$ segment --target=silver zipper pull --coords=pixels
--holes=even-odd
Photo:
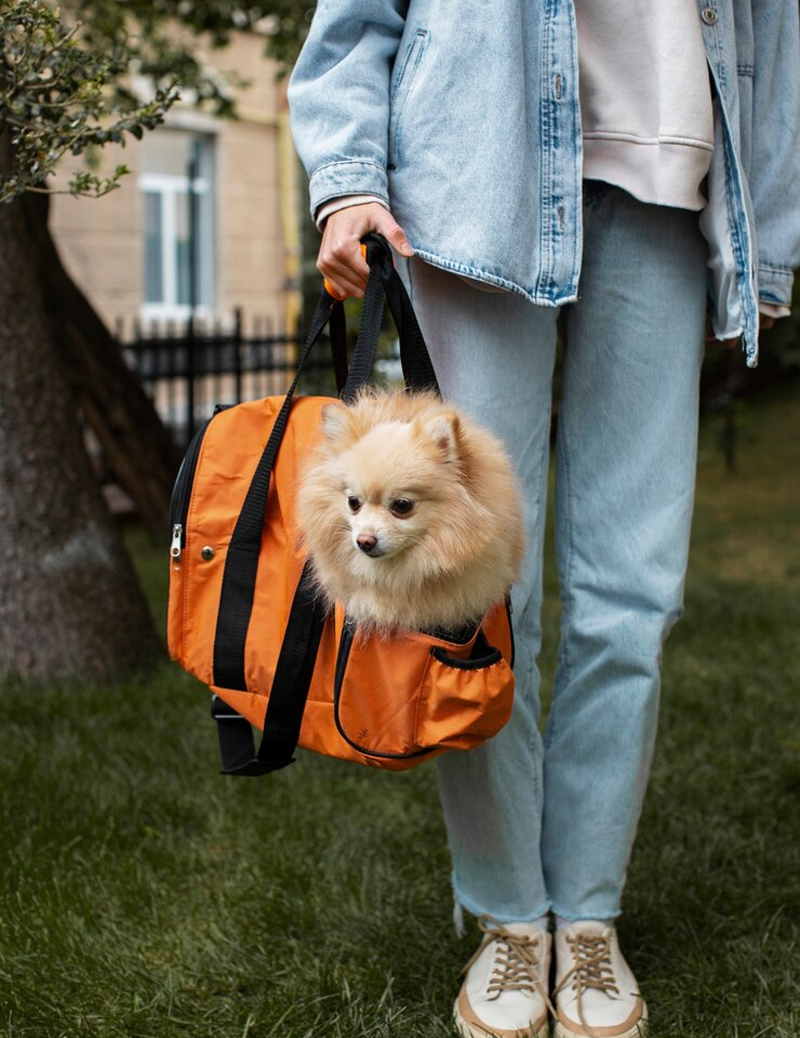
[[[182,524],[173,524],[170,554],[175,564],[179,562],[182,550],[181,544],[183,532],[183,528]]]

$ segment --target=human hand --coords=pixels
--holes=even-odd
[[[326,286],[331,294],[341,299],[350,297],[363,298],[369,268],[361,252],[360,241],[363,236],[372,231],[382,234],[400,254],[407,257],[414,254],[404,232],[387,210],[377,201],[349,206],[333,213],[326,220],[316,267],[326,279]]]

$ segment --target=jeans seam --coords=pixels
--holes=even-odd
[[[539,475],[535,505],[537,518],[536,531],[537,540],[535,549],[539,554],[538,564],[542,564],[544,553],[544,538],[546,534],[547,516],[547,468],[546,461],[549,448],[549,438],[543,434],[537,469]],[[538,597],[539,653],[535,654],[532,647],[527,650],[530,664],[530,672],[537,672],[538,679],[537,694],[539,716],[541,712],[541,675],[538,663],[538,657],[541,653],[542,631],[541,625],[542,621],[543,587]],[[533,731],[530,746],[531,752],[535,755],[537,751],[536,741],[537,735]],[[552,418],[552,394],[549,412],[548,429]],[[540,778],[537,773],[536,782],[541,786]],[[542,581],[541,573],[538,579]]]
[[[559,663],[562,668],[565,685],[569,682],[571,668],[568,649],[568,640],[565,635],[570,619],[572,606],[570,592],[573,561],[570,478],[569,443],[564,423],[560,421],[559,429],[561,466],[563,477],[560,488],[563,504],[563,514],[564,562],[563,571],[560,575],[562,612],[559,639]],[[545,751],[552,743],[556,729],[556,706],[555,689],[547,726],[545,742]],[[556,466],[556,479],[560,475]]]

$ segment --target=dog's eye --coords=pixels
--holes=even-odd
[[[361,502],[357,497],[353,496],[349,496],[347,500],[348,507],[350,511],[354,514],[358,513],[361,507]]]
[[[414,503],[407,499],[397,499],[390,504],[390,512],[396,517],[402,518],[407,516],[413,511]]]

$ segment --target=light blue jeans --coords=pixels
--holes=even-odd
[[[654,747],[663,643],[681,611],[694,494],[699,386],[706,304],[706,248],[694,213],[641,204],[619,189],[587,183],[584,204],[584,253],[579,302],[565,308],[563,390],[558,419],[556,490],[556,543],[563,612],[554,698],[543,741],[538,730],[540,675],[536,663],[541,643],[542,566],[553,369],[559,312],[506,293],[488,293],[414,258],[404,271],[444,394],[502,437],[514,460],[524,493],[529,545],[524,571],[513,593],[516,646],[516,699],[511,721],[499,735],[479,749],[446,755],[438,761],[439,786],[453,861],[455,901],[474,914],[487,912],[504,922],[535,919],[551,909],[569,920],[617,916]]]

